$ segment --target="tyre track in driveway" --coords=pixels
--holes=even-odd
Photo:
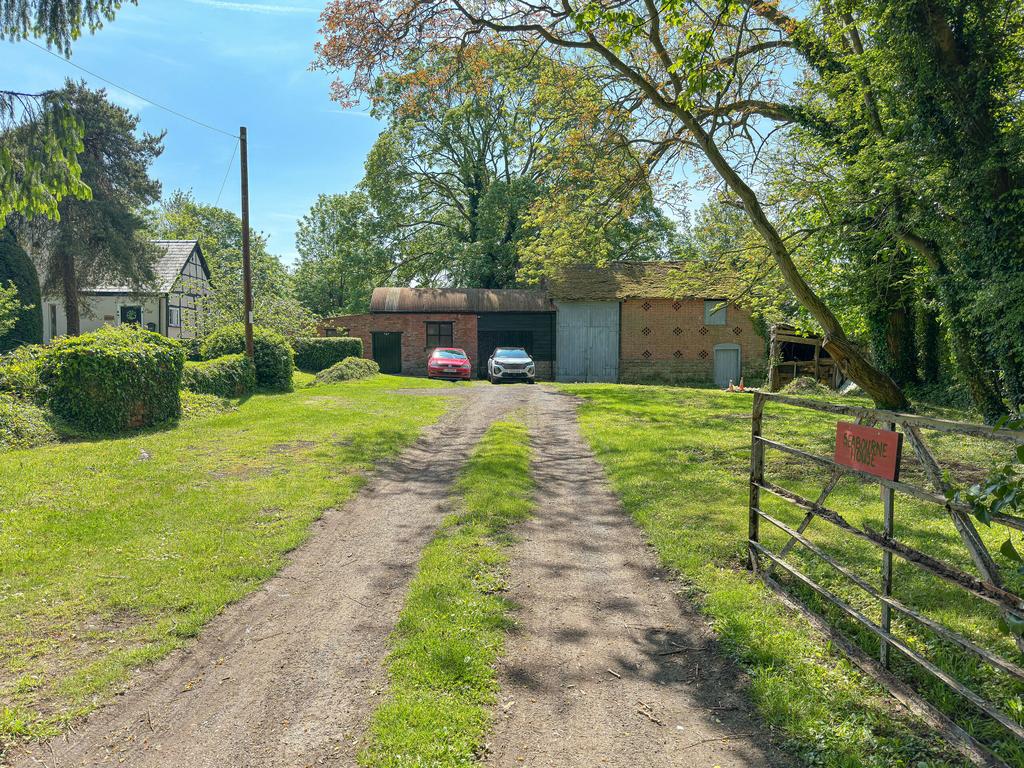
[[[12,758],[17,768],[124,765],[136,768],[270,768],[299,766],[354,765],[361,736],[384,683],[385,642],[395,623],[421,552],[448,511],[452,482],[491,422],[534,399],[536,388],[467,386],[450,392],[460,396],[453,410],[401,455],[374,471],[365,487],[341,508],[327,511],[313,527],[308,541],[292,553],[281,572],[252,594],[230,606],[204,629],[194,645],[174,653],[139,675],[128,692],[93,714],[75,732],[23,750]],[[418,390],[425,397],[445,390]]]
[[[657,557],[611,491],[602,470],[579,432],[575,397],[544,388],[532,399],[530,420],[537,502],[534,518],[518,530],[522,538],[511,554],[511,599],[519,606],[517,628],[508,640],[499,675],[501,687],[486,763],[493,768],[591,768],[744,767],[788,766],[792,764],[753,711],[740,670],[719,652],[705,620],[677,593],[678,583],[659,567]]]

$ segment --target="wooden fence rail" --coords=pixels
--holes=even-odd
[[[996,606],[1003,614],[1024,619],[1024,598],[1004,586],[1000,572],[973,523],[970,507],[947,499],[948,487],[940,464],[925,441],[924,430],[994,439],[1024,445],[1024,432],[875,409],[827,403],[757,391],[753,397],[748,522],[749,566],[790,605],[838,642],[856,664],[884,684],[898,699],[936,728],[977,766],[1005,766],[984,746],[888,671],[895,652],[937,679],[1024,742],[1024,725],[925,657],[892,632],[893,612],[921,625],[939,637],[1017,681],[1024,682],[1024,666],[989,650],[893,596],[893,557],[900,559],[931,575],[966,592],[968,597]],[[821,456],[762,436],[769,401],[857,419],[855,429],[876,425],[874,435],[900,431],[911,447],[931,488],[926,488],[898,479],[898,463],[892,477],[872,468],[862,468],[836,458]],[[917,549],[895,538],[896,492],[930,504],[953,524],[978,576]],[[880,584],[874,585],[813,543],[804,533],[812,522],[819,519],[880,550]],[[883,524],[881,532],[849,523],[840,513],[824,504],[843,476],[880,486]],[[780,569],[879,640],[879,657],[877,662],[784,589],[774,575]],[[765,478],[767,451],[783,453],[804,462],[830,468],[832,473],[816,500],[810,500]],[[881,620],[877,623],[845,600],[807,575],[786,558],[797,544],[879,604]],[[806,513],[796,529],[761,509],[763,491],[792,504]],[[778,552],[772,552],[760,539],[762,520],[784,533],[789,539]],[[1024,518],[998,514],[993,523],[1024,531]],[[1024,641],[1017,637],[1018,648],[1024,653]]]

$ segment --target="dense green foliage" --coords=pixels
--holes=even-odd
[[[241,397],[255,390],[257,381],[255,365],[244,353],[226,355],[202,362],[186,362],[183,370],[182,387],[196,393],[209,394],[227,398]]]
[[[25,345],[0,356],[0,392],[7,392],[39,400],[46,398],[40,381],[40,371],[43,359],[49,348],[39,345]]]
[[[201,301],[202,309],[197,327],[188,329],[200,337],[224,325],[238,322],[244,315],[242,264],[242,230],[240,217],[232,211],[196,202],[188,192],[176,191],[149,213],[148,232],[154,239],[197,239],[211,273],[212,293]],[[296,298],[292,278],[278,257],[269,252],[267,236],[251,230],[250,239],[255,324],[278,332],[289,338],[315,333],[315,316]]]
[[[299,370],[315,373],[319,372],[340,362],[349,357],[361,358],[363,353],[363,346],[361,338],[339,337],[300,337],[292,340],[292,345],[295,351],[295,364]]]
[[[77,429],[91,433],[113,434],[165,422],[180,415],[179,393],[185,354],[175,341],[131,325],[115,328],[108,327],[77,337],[64,337],[53,343],[41,360],[40,381],[47,390],[47,402],[55,414]]]
[[[380,373],[379,365],[374,361],[359,357],[350,357],[316,374],[316,384],[326,384],[371,377]]]
[[[267,328],[256,326],[253,331],[254,351],[254,360],[258,386],[269,390],[280,391],[290,391],[292,387],[292,376],[294,368],[294,352],[288,341],[280,334]],[[203,358],[207,360],[245,352],[245,329],[242,323],[221,327],[206,337],[201,347]]]
[[[13,284],[16,290],[16,298],[19,305],[8,322],[13,322],[7,328],[0,312],[0,353],[23,344],[41,343],[43,338],[42,301],[37,273],[26,252],[19,246],[12,230],[4,227],[0,232],[0,289]]]
[[[51,425],[47,412],[29,401],[0,391],[0,452],[37,447],[57,440],[57,435]]]
[[[109,100],[105,90],[92,91],[84,84],[68,80],[59,95],[85,127],[83,151],[78,156],[83,181],[93,190],[89,200],[66,197],[58,204],[59,220],[38,218],[19,226],[19,239],[38,259],[44,292],[64,299],[68,333],[74,335],[80,331],[79,292],[92,286],[111,283],[142,288],[149,286],[155,278],[153,268],[158,252],[145,236],[140,212],[160,198],[160,183],[149,177],[149,167],[162,152],[162,135],[138,134],[139,118]]]
[[[468,461],[457,485],[459,510],[448,517],[423,553],[392,638],[392,650],[388,657],[389,689],[371,721],[368,744],[360,755],[360,763],[375,768],[401,768],[405,766],[469,766],[477,764],[484,741],[497,686],[495,663],[502,652],[512,606],[502,595],[510,529],[528,517],[533,506],[529,442],[526,428],[518,422],[498,422],[491,426]]]

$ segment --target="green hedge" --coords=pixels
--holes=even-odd
[[[292,387],[292,379],[294,367],[294,352],[286,339],[281,335],[271,330],[256,326],[254,330],[254,348],[257,382],[259,386],[268,389],[282,391],[290,391]],[[205,360],[211,360],[225,355],[245,353],[245,334],[243,324],[239,323],[220,328],[207,336],[202,345],[202,355]]]
[[[0,453],[12,450],[30,448],[56,441],[58,437],[51,426],[46,411],[23,399],[0,392]]]
[[[17,289],[19,302],[27,307],[20,312],[13,328],[5,334],[0,335],[0,352],[11,350],[22,344],[41,343],[43,339],[43,324],[42,303],[39,282],[36,270],[27,254],[18,244],[13,232],[8,228],[2,228],[0,232],[0,285],[6,286],[12,282]]]
[[[40,380],[40,372],[43,358],[49,349],[42,345],[24,345],[6,354],[0,356],[0,392],[7,392],[24,397],[38,400],[45,399]]]
[[[302,337],[291,340],[295,353],[295,366],[300,370],[312,373],[316,373],[326,369],[340,362],[349,357],[361,357],[363,353],[363,347],[362,340],[358,338],[342,337]]]
[[[203,361],[202,348],[203,339],[198,337],[188,338],[177,339],[184,349],[186,356],[186,361],[196,362]]]
[[[227,398],[240,397],[256,389],[256,368],[246,355],[240,354],[227,355],[204,362],[185,362],[182,383],[183,388],[193,392],[214,395]]]
[[[126,325],[116,328],[106,327],[92,333],[57,340],[43,358],[40,373],[41,384],[47,388],[48,403],[52,411],[74,427],[87,432],[115,433],[159,423],[180,416],[180,392],[185,353],[177,342],[133,325]]]
[[[316,383],[325,384],[371,377],[380,373],[379,365],[374,361],[358,357],[350,357],[317,374]]]

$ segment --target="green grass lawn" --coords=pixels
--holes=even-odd
[[[573,385],[565,388],[586,399],[580,410],[583,430],[628,510],[648,535],[664,562],[681,574],[715,626],[724,644],[752,674],[752,695],[768,720],[784,729],[808,764],[830,766],[922,766],[961,765],[959,758],[904,718],[894,720],[892,702],[848,663],[832,654],[804,620],[792,614],[743,568],[746,538],[751,396],[707,390],[606,385]],[[999,627],[997,614],[989,607],[896,558],[894,596],[986,646],[1020,662],[1020,654]],[[907,622],[894,621],[895,630],[915,648],[1024,721],[1024,688]],[[903,541],[973,572],[967,554],[942,510],[897,494],[896,533]],[[1024,747],[998,725],[978,715],[941,684],[911,670],[901,659],[894,668],[965,728],[990,745],[1009,765],[1024,765]],[[764,435],[819,454],[831,455],[836,419],[825,414],[768,403]],[[807,537],[869,581],[879,584],[880,551],[846,535],[819,519],[810,526]],[[930,440],[938,456],[962,478],[973,478],[997,456],[1010,457],[1006,447],[983,440],[946,435]],[[843,480],[827,502],[854,524],[883,527],[878,486]],[[767,478],[814,499],[827,478],[827,471],[770,449],[766,456]],[[877,621],[879,610],[874,601],[799,546],[790,555],[796,565]],[[762,493],[763,508],[795,529],[803,511]],[[902,479],[922,485],[924,480],[907,445]],[[1006,530],[982,530],[1000,565],[1014,569],[997,551]],[[776,552],[786,537],[767,523],[762,523],[762,540]],[[832,616],[873,655],[878,643]],[[1010,586],[1021,591],[1019,578]]]
[[[285,553],[303,541],[311,524],[324,510],[343,503],[359,488],[367,471],[377,462],[408,444],[446,409],[445,399],[396,396],[386,390],[435,385],[421,380],[382,376],[330,386],[302,387],[290,394],[250,396],[235,410],[181,421],[176,427],[118,439],[64,444],[0,455],[0,756],[5,742],[57,734],[70,719],[86,713],[127,679],[133,669],[182,645],[227,604],[247,594],[282,567]]]
[[[484,739],[497,686],[494,662],[502,652],[510,605],[501,594],[504,588],[505,546],[511,542],[509,529],[530,515],[532,483],[529,473],[530,454],[525,427],[519,422],[498,422],[490,428],[468,463],[457,485],[458,511],[448,517],[423,555],[393,637],[387,667],[390,682],[386,697],[373,716],[367,745],[360,756],[361,764],[375,768],[446,768],[475,765]]]

